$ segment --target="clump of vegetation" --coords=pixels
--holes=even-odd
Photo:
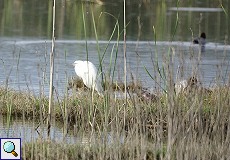
[[[24,115],[30,117],[36,116],[35,117],[39,116],[39,110],[43,108],[44,111],[46,106],[48,105],[48,99],[44,97],[43,98],[39,98],[32,95],[32,94],[20,91],[16,91],[11,89],[1,88],[0,89],[0,113],[1,111],[2,115],[6,115],[8,114],[20,116]],[[9,112],[10,110],[10,114]]]
[[[68,89],[81,90],[88,90],[87,86],[85,85],[84,84],[82,79],[76,76],[76,77],[69,78],[68,83],[67,89],[70,90]],[[111,89],[113,91],[120,91],[124,92],[125,88],[125,86],[123,82],[114,82],[106,81],[105,83],[104,81],[103,87],[104,85],[106,89],[109,90]],[[127,90],[128,90],[132,92],[137,92],[141,90],[143,88],[140,82],[132,82],[134,81],[130,82],[127,86]]]

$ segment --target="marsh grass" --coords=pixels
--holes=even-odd
[[[146,159],[152,159],[153,156],[160,157],[161,152],[165,152],[164,148],[154,151],[155,148],[151,149],[151,150],[146,148],[146,153],[143,155],[132,154],[133,152],[137,152],[138,148],[130,146],[128,146],[132,144],[128,143],[117,146],[99,146],[96,144],[90,146],[84,145],[63,145],[59,143],[55,143],[51,142],[43,141],[38,140],[36,143],[27,143],[24,145],[25,149],[25,157],[27,157],[31,159],[42,159],[45,157],[48,159],[127,159],[127,157],[131,157],[128,159],[138,159],[142,157],[146,157]],[[102,150],[106,150],[106,153],[103,153]],[[150,143],[148,147],[152,147]],[[37,154],[37,153],[41,153],[42,154]],[[138,146],[138,144],[135,145]],[[32,150],[33,152],[30,151]]]
[[[95,108],[90,108],[91,105],[87,97],[91,92],[87,92],[84,94],[79,94],[76,96],[69,96],[68,99],[62,100],[58,103],[54,103],[54,117],[57,122],[63,122],[63,117],[68,115],[68,133],[74,133],[80,135],[94,131],[93,135],[89,135],[87,145],[83,144],[61,144],[57,142],[42,140],[23,144],[23,148],[26,159],[46,158],[51,159],[73,159],[77,158],[82,159],[139,159],[143,158],[150,159],[159,159],[164,157],[168,154],[166,148],[168,133],[168,96],[163,94],[159,101],[152,103],[144,103],[136,99],[134,101],[128,99],[126,111],[126,126],[123,126],[121,122],[124,117],[123,109],[124,99],[118,100],[110,98],[107,111],[105,113],[103,97],[95,96],[93,106]],[[173,113],[171,118],[173,126],[171,133],[172,142],[171,147],[171,159],[191,159],[195,158],[214,159],[223,158],[229,156],[229,134],[229,119],[230,111],[229,106],[230,98],[230,91],[228,87],[215,88],[212,93],[202,95],[194,93],[192,94],[182,94],[173,98]],[[41,100],[29,94],[10,90],[6,91],[3,89],[0,90],[1,100],[1,106],[6,106],[10,100],[12,108],[11,115],[24,116],[28,119],[33,119],[39,122],[40,108]],[[111,144],[105,143],[99,139],[91,141],[95,134],[102,135],[105,127],[107,131],[125,139],[120,144],[118,139]],[[44,117],[48,112],[48,97],[42,101],[44,108],[43,113]],[[9,113],[6,107],[1,107],[1,112],[4,116]],[[65,103],[68,114],[64,114],[62,109]]]

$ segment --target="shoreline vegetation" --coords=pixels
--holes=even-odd
[[[166,94],[161,94],[158,101],[147,101],[140,100],[137,96],[128,98],[128,104],[125,111],[123,106],[125,99],[113,99],[109,94],[103,98],[94,93],[93,100],[88,100],[92,97],[91,90],[86,90],[74,92],[74,88],[72,95],[67,95],[62,99],[54,100],[54,111],[52,116],[56,121],[64,124],[67,129],[67,133],[74,129],[81,135],[87,133],[94,133],[111,132],[119,136],[125,135],[126,142],[117,144],[105,144],[97,142],[95,146],[90,142],[81,145],[67,144],[63,146],[59,143],[51,140],[39,139],[33,142],[25,143],[23,147],[24,156],[32,159],[40,157],[54,158],[56,153],[60,159],[92,159],[111,159],[109,158],[125,159],[131,156],[136,160],[144,156],[148,159],[156,159],[165,158],[167,139],[169,135],[172,136],[172,151],[173,159],[182,158],[187,154],[193,157],[192,154],[196,157],[200,154],[205,158],[214,159],[218,159],[220,154],[223,157],[229,155],[230,135],[229,127],[230,103],[230,90],[229,86],[218,86],[208,93],[202,93],[197,90],[193,92],[186,93],[184,92],[178,95],[174,92]],[[45,118],[48,113],[48,97],[37,97],[28,93],[4,88],[0,88],[0,110],[2,115],[6,116],[10,115],[27,119],[33,119],[38,122]],[[144,140],[146,144],[138,145],[138,143],[143,143]],[[174,125],[170,129],[170,123]],[[81,91],[81,95],[76,93]],[[104,102],[107,98],[107,104]],[[125,123],[121,124],[125,119]],[[60,153],[63,149],[64,153]],[[114,152],[119,153],[113,155]]]
[[[0,87],[0,105],[2,106],[0,109],[2,115],[7,115],[9,110],[7,109],[12,106],[11,115],[19,116],[19,118],[23,114],[31,118],[40,116],[40,108],[42,105],[44,114],[45,115],[48,108],[48,96],[39,97],[25,91],[20,91],[4,87]],[[214,109],[221,104],[217,104],[220,103],[227,107],[230,103],[230,87],[226,85],[220,85],[210,89],[202,88],[202,87],[192,90],[184,91],[176,96],[175,90],[170,94],[173,96],[174,100],[179,106],[183,106],[190,101],[195,100],[192,98],[198,98],[196,103],[200,103],[202,111],[207,111],[209,112]],[[75,107],[81,107],[80,102],[86,104],[90,102],[92,94],[91,90],[86,87],[81,79],[75,77],[74,79],[70,79],[68,84],[67,91],[72,90],[61,99],[60,97],[54,101],[55,108],[57,108],[56,113],[54,117],[58,118],[59,117],[64,116],[61,109],[57,109],[63,107],[68,103],[68,108],[75,111]],[[148,99],[143,99],[136,93],[143,89],[140,83],[131,82],[127,86],[128,93],[129,95],[128,99],[130,102],[128,107],[134,109],[131,105],[138,105],[146,107],[161,105],[163,109],[168,107],[166,106],[168,96],[167,93],[152,93],[159,97],[158,101],[148,101]],[[112,96],[113,92],[117,91],[123,93],[124,91],[124,85],[121,81],[121,83],[113,83],[110,87],[105,96],[109,96],[111,103],[115,103],[112,105],[122,105],[125,99],[122,96],[118,98]],[[99,103],[94,104],[102,106],[104,105],[103,97],[99,96],[95,91],[94,96],[94,101]],[[186,106],[185,110],[189,110],[191,108]],[[100,108],[103,109],[103,107]]]

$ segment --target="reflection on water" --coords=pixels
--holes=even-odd
[[[221,12],[224,10],[221,8],[208,8],[194,7],[172,7],[168,10],[177,11],[182,11],[189,12],[187,11],[202,12]]]
[[[46,140],[47,136],[47,128],[45,125],[41,126],[41,125],[35,122],[29,121],[28,120],[24,121],[21,119],[14,119],[11,123],[9,127],[7,127],[6,119],[7,118],[1,115],[0,118],[0,137],[3,138],[20,138],[22,139],[22,143],[29,142],[34,142],[40,139]],[[50,133],[51,139],[51,140],[59,143],[63,142],[71,144],[89,144],[98,143],[103,144],[101,143],[105,142],[109,144],[116,143],[124,143],[124,137],[116,136],[116,134],[109,133],[105,134],[99,133],[101,134],[93,134],[85,135],[87,134],[82,135],[82,133],[74,135],[70,133],[74,132],[71,129],[69,134],[64,134],[63,128],[63,125],[60,126],[54,123],[53,122]]]
[[[41,126],[36,130],[39,124],[35,122],[29,121],[24,121],[21,119],[14,119],[11,123],[9,127],[7,127],[6,119],[7,118],[1,115],[0,122],[0,137],[9,138],[22,138],[22,142],[31,142],[35,141],[40,138],[47,138],[47,129],[45,126]],[[65,137],[61,129],[57,127],[52,127],[51,130],[51,139],[58,142],[65,140],[69,143],[74,142],[78,141],[77,140],[74,136],[69,136],[69,135]]]
[[[209,41],[219,41],[224,42],[226,34],[229,35],[228,27],[230,23],[222,8],[214,8],[222,5],[227,12],[230,7],[229,1],[227,0],[217,1],[202,0],[186,1],[181,1],[177,4],[178,0],[162,1],[155,1],[134,0],[127,2],[126,6],[127,10],[126,16],[128,25],[127,28],[127,40],[153,40],[154,36],[153,27],[154,25],[157,35],[157,40],[166,41],[171,40],[177,18],[179,19],[178,27],[174,40],[186,41],[191,40],[191,36],[199,35],[199,32],[206,32]],[[92,16],[94,16],[96,23],[98,38],[102,40],[108,40],[112,33],[117,19],[118,19],[121,33],[123,23],[123,5],[122,1],[116,1],[106,0],[109,2],[104,5],[98,5],[90,3],[81,3],[81,1],[57,0],[56,13],[56,39],[86,39],[95,39]],[[17,38],[15,37],[35,39],[33,38],[47,39],[51,38],[52,32],[52,1],[42,0],[37,1],[9,0],[0,0],[0,24],[1,28],[0,37]],[[84,33],[83,12],[85,17],[86,31],[87,35],[85,36]],[[185,12],[177,12],[178,8],[180,10],[185,10]],[[203,13],[202,18],[199,15]],[[213,19],[217,20],[213,23]],[[112,39],[116,39],[115,35]]]

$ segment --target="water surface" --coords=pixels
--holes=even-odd
[[[200,1],[182,2],[177,6],[176,0],[172,1],[155,1],[151,2],[139,1],[127,1],[127,60],[128,72],[127,74],[129,82],[134,76],[134,80],[141,81],[144,87],[154,88],[158,88],[159,75],[156,70],[156,64],[162,72],[166,61],[165,59],[170,51],[172,59],[174,71],[173,75],[175,79],[182,79],[197,74],[203,85],[207,86],[211,86],[218,82],[224,84],[228,82],[230,53],[228,40],[229,34],[229,22],[223,10],[220,6],[219,2]],[[104,5],[100,5],[89,3],[83,3],[76,1],[66,1],[58,0],[56,10],[56,30],[55,34],[56,38],[55,53],[55,88],[59,95],[63,95],[66,91],[67,79],[75,75],[72,63],[76,60],[86,60],[88,54],[88,59],[98,66],[99,62],[98,55],[98,51],[102,56],[104,53],[103,67],[105,74],[108,74],[111,57],[113,65],[117,54],[117,61],[114,79],[118,81],[123,81],[123,38],[122,34],[118,38],[118,32],[122,33],[123,23],[123,3],[119,1],[113,3],[105,1]],[[3,0],[0,3],[0,54],[0,85],[3,86],[7,85],[12,88],[19,90],[25,90],[37,94],[41,92],[48,94],[49,76],[49,56],[51,49],[52,21],[52,2],[44,0],[39,1]],[[198,36],[200,32],[206,32],[207,36],[207,40],[206,51],[200,55],[199,48],[191,43],[193,39]],[[223,6],[226,10],[230,8],[229,1],[223,1]],[[93,16],[96,24],[97,38],[96,38],[93,21]],[[112,41],[108,41],[115,27],[115,31],[112,37]],[[146,69],[155,78],[154,80],[147,74]],[[86,29],[86,33],[84,29],[83,13],[85,19]],[[117,18],[119,27],[115,26]],[[117,40],[119,38],[119,45],[117,50]],[[164,85],[164,83],[161,79],[159,84]],[[177,21],[178,20],[176,32],[174,32]],[[154,35],[153,26],[155,30],[156,35]],[[112,73],[108,76],[112,77]]]
[[[59,122],[54,122],[50,125],[52,125],[50,132],[50,139],[54,142],[60,143],[75,144],[80,144],[84,145],[93,144],[98,144],[96,143],[103,144],[103,142],[105,142],[109,145],[113,144],[114,143],[124,143],[124,136],[113,134],[109,132],[105,134],[101,133],[95,133],[94,131],[93,135],[91,132],[87,133],[84,132],[84,134],[76,131],[75,130],[73,126],[67,132],[63,126],[64,125],[57,123]],[[33,120],[24,120],[20,118],[13,118],[13,121],[11,121],[9,126],[7,123],[6,117],[1,115],[0,120],[0,137],[9,138],[21,138],[23,144],[27,142],[35,142],[39,140],[44,140],[48,138],[47,133],[47,126],[43,124],[37,122]]]

